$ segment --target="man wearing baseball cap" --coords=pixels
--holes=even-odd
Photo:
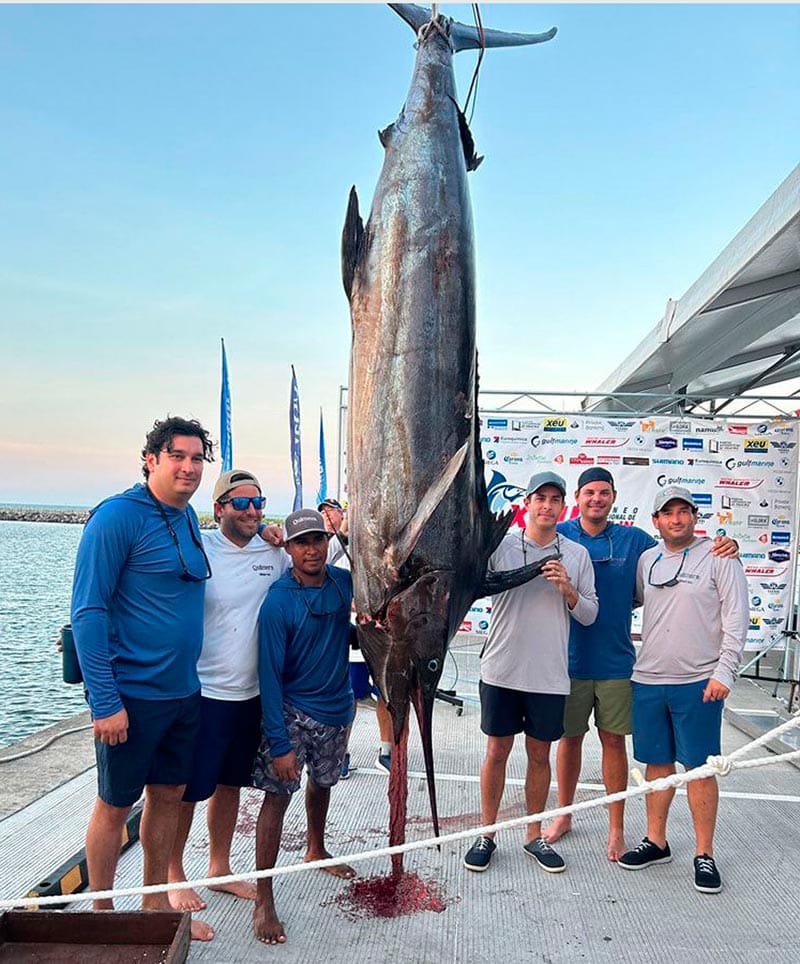
[[[505,784],[506,764],[517,733],[524,732],[527,757],[525,796],[528,814],[544,810],[550,783],[550,746],[563,732],[564,704],[571,687],[568,672],[568,626],[573,619],[587,625],[594,621],[598,607],[590,556],[580,545],[559,536],[556,526],[565,503],[566,485],[561,476],[547,470],[531,476],[524,501],[527,512],[527,527],[508,533],[489,561],[489,571],[511,570],[538,562],[544,563],[540,577],[493,597],[492,621],[481,659],[480,683],[481,727],[488,740],[480,776],[482,824],[495,824]],[[565,870],[565,862],[542,837],[540,822],[527,824],[524,851],[550,874]],[[496,847],[493,834],[479,837],[466,854],[464,864],[468,870],[486,871]]]
[[[261,607],[259,618],[259,672],[263,735],[253,770],[253,785],[265,791],[256,831],[256,868],[274,868],[278,855],[284,817],[293,793],[299,788],[302,768],[306,766],[307,862],[330,857],[325,845],[325,827],[331,789],[339,780],[355,706],[348,668],[352,576],[348,570],[326,564],[329,535],[320,512],[303,508],[285,518],[285,545],[293,566],[273,586]],[[285,943],[285,930],[276,913],[271,878],[259,879],[253,920],[256,937],[267,944]],[[334,876],[349,878],[356,875],[352,868],[342,864],[327,869]]]
[[[719,755],[723,704],[732,687],[749,627],[749,600],[746,580],[740,561],[713,556],[711,539],[694,535],[698,508],[689,490],[677,485],[661,489],[655,497],[651,518],[664,543],[644,551],[637,566],[637,599],[643,603],[642,645],[633,670],[633,737],[635,758],[646,764],[646,780],[656,780],[674,774],[677,761],[687,770],[702,765],[710,755]],[[722,885],[712,850],[718,802],[718,788],[715,776],[687,783],[687,794],[695,832],[694,887],[702,893],[717,893]],[[619,857],[618,865],[627,870],[638,870],[673,859],[665,831],[674,790],[652,792],[646,796],[647,834],[640,845]]]
[[[617,496],[614,478],[606,468],[594,465],[579,475],[575,496],[579,517],[558,524],[559,533],[585,546],[592,560],[599,603],[598,617],[591,626],[570,622],[569,665],[571,688],[566,704],[564,730],[557,752],[557,778],[559,807],[573,804],[581,767],[583,740],[593,714],[601,745],[603,781],[608,795],[625,789],[628,781],[626,738],[632,731],[631,715],[632,693],[630,680],[636,653],[631,637],[631,613],[634,608],[636,569],[641,553],[656,544],[652,536],[636,526],[621,525],[608,520]],[[615,862],[627,850],[624,839],[624,801],[618,801],[608,806],[609,824],[606,846],[607,859]],[[551,844],[570,831],[573,818],[560,815],[545,829],[544,836]],[[735,541],[723,536],[714,541],[714,553],[735,557],[739,549]]]
[[[257,538],[266,502],[258,479],[248,470],[234,469],[221,474],[213,489],[213,512],[219,528],[202,532],[203,544],[214,572],[205,589],[203,644],[197,668],[201,686],[200,728],[196,742],[191,774],[183,797],[175,845],[171,854],[168,881],[186,881],[183,858],[196,803],[209,798],[207,814],[209,834],[209,877],[231,875],[230,849],[238,813],[241,786],[249,786],[253,762],[260,738],[261,709],[259,696],[257,619],[260,606],[271,586],[289,566],[285,552]],[[205,909],[207,903],[191,888],[169,891],[170,905],[181,911],[195,911]],[[255,885],[245,881],[215,887],[241,898],[255,899]]]

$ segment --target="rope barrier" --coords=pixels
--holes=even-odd
[[[85,901],[161,893],[171,890],[223,885],[246,880],[255,880],[326,868],[345,863],[355,863],[434,847],[526,825],[580,812],[654,792],[682,786],[692,781],[718,776],[727,776],[734,770],[755,768],[800,759],[800,750],[743,761],[740,757],[790,729],[800,726],[800,710],[793,718],[726,756],[710,756],[705,764],[688,771],[649,781],[644,780],[640,770],[633,768],[632,776],[637,785],[605,796],[483,826],[440,836],[348,855],[236,874],[170,883],[44,897],[22,898],[0,900],[0,911],[21,908],[36,908]]]
[[[44,742],[36,746],[12,755],[0,757],[0,765],[28,757],[43,750],[58,740],[68,735],[88,730],[93,728],[93,724],[89,723],[76,727],[64,730],[53,735]]]

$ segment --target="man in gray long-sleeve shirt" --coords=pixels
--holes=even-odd
[[[713,556],[711,539],[694,536],[698,508],[689,490],[677,485],[661,489],[654,502],[653,521],[664,542],[642,553],[637,569],[637,599],[643,603],[642,647],[633,670],[633,733],[635,758],[646,764],[646,780],[655,780],[673,774],[678,761],[688,770],[703,764],[709,755],[719,755],[723,703],[732,688],[750,622],[746,579],[739,561]],[[713,857],[713,840],[718,802],[718,789],[715,776],[687,783],[687,793],[696,836],[695,887],[699,892],[714,893],[721,891],[720,876]],[[673,859],[666,837],[666,825],[674,789],[647,794],[647,835],[639,846],[623,855],[618,862],[623,869],[637,870]]]
[[[549,759],[551,743],[562,735],[565,700],[571,689],[568,668],[568,641],[570,616],[587,626],[595,620],[598,609],[593,569],[587,549],[557,534],[556,525],[563,508],[567,488],[563,479],[553,472],[542,472],[530,477],[525,502],[528,515],[526,529],[507,534],[489,561],[489,570],[504,571],[546,560],[541,577],[493,597],[493,618],[481,661],[481,729],[487,736],[487,748],[480,775],[482,823],[495,823],[505,784],[506,763],[517,733],[524,732],[528,763],[525,787],[526,810],[530,814],[540,812],[546,804],[551,772]],[[541,837],[541,823],[528,823],[525,850],[546,872],[555,873],[565,870],[565,860]],[[465,856],[464,865],[472,871],[485,871],[496,847],[493,834],[479,837]]]

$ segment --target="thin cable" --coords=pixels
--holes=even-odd
[[[474,93],[474,99],[472,105],[472,110],[467,121],[470,124],[474,115],[475,106],[477,99],[477,88],[479,72],[485,51],[485,35],[479,8],[479,4],[472,4],[473,14],[480,41],[480,48],[478,58],[468,92],[465,100],[463,112],[466,117],[469,106]]]

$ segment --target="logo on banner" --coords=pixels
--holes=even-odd
[[[787,583],[767,582],[761,582],[760,587],[766,591],[772,593],[779,593],[786,589]]]
[[[737,425],[729,424],[727,427],[729,433],[737,435],[748,435],[748,425]]]
[[[797,442],[789,442],[782,440],[771,440],[770,445],[777,450],[787,452],[796,447]]]
[[[508,419],[489,418],[487,422],[488,428],[504,429],[508,427]]]
[[[640,422],[640,428],[642,432],[652,432],[656,430],[656,424],[654,418],[649,420]]]
[[[768,515],[757,515],[748,515],[747,520],[748,526],[752,528],[768,528],[770,519]]]
[[[748,565],[744,567],[745,575],[765,577],[774,577],[783,575],[787,571],[787,567],[765,566]]]
[[[692,426],[690,422],[686,421],[675,420],[669,422],[669,431],[680,434],[692,432]]]
[[[786,545],[790,544],[791,539],[791,535],[789,532],[781,531],[771,531],[770,541],[772,545],[779,545],[781,544]]]
[[[608,419],[608,425],[615,429],[627,431],[629,429],[635,424],[635,420]]]
[[[621,461],[621,457],[618,455],[611,455],[599,454],[596,460],[598,465],[618,465]]]
[[[757,630],[760,628],[762,620],[760,616],[751,614],[750,619],[749,630]]]
[[[647,466],[651,463],[648,457],[637,457],[630,456],[622,458],[622,465],[641,466]]]
[[[703,438],[687,437],[682,438],[682,450],[703,450],[704,446]]]
[[[655,443],[654,442],[655,447],[667,450],[677,448],[678,443],[676,438],[668,436],[656,438]]]
[[[566,432],[568,424],[568,419],[564,417],[546,417],[543,421],[543,431],[548,432]]]
[[[588,447],[620,447],[628,444],[630,440],[627,438],[587,436],[583,444]]]
[[[704,493],[692,492],[692,496],[695,502],[699,506],[708,506],[712,505],[712,495],[709,493]]]
[[[572,465],[592,465],[595,463],[595,459],[586,455],[583,453],[579,453],[578,455],[569,459],[569,463]]]
[[[769,447],[769,441],[765,438],[745,438],[744,443],[744,452],[766,452]]]
[[[768,558],[774,562],[787,562],[791,558],[791,554],[789,551],[782,549],[779,549],[768,552]]]
[[[744,489],[752,489],[756,488],[762,484],[764,480],[760,479],[737,478],[729,477],[722,477],[715,483],[715,487],[720,487]]]

